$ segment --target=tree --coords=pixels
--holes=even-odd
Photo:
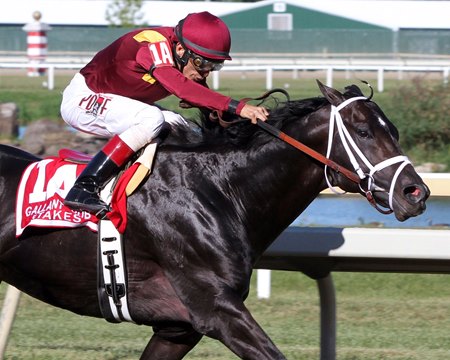
[[[141,10],[143,4],[143,0],[113,0],[110,6],[107,8],[105,16],[106,20],[113,26],[120,27],[133,27],[142,25],[143,13],[139,10]]]

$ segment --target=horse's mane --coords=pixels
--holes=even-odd
[[[228,145],[239,146],[246,146],[251,142],[269,135],[258,127],[250,123],[250,121],[243,121],[237,122],[227,127],[223,127],[217,122],[212,122],[209,118],[210,111],[204,110],[200,111],[197,119],[191,119],[188,126],[179,126],[171,130],[163,144],[190,148],[201,146],[224,146]],[[327,104],[326,98],[316,97],[307,99],[283,102],[278,103],[276,107],[270,109],[270,114],[266,122],[280,129],[289,122],[297,120]],[[225,121],[232,122],[236,120],[242,120],[239,116],[226,113],[222,116]]]
[[[217,122],[213,122],[209,120],[210,110],[203,109],[199,111],[198,119],[191,119],[188,126],[179,126],[173,129],[167,136],[164,142],[165,145],[190,148],[199,147],[231,146],[247,146],[259,141],[264,142],[269,135],[258,127],[252,124],[248,121],[243,121],[237,122],[227,127],[223,127]],[[275,105],[270,107],[270,114],[266,122],[280,129],[288,123],[294,121],[298,121],[311,113],[328,104],[328,101],[323,97],[314,97],[305,99],[280,102],[275,100]],[[357,85],[349,85],[345,90],[344,96],[348,98],[356,96],[362,96],[362,92]],[[224,113],[222,118],[226,121],[231,122],[242,119],[238,116]]]

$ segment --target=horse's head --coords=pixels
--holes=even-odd
[[[401,150],[398,142],[399,138],[397,129],[387,118],[381,109],[369,98],[364,97],[359,88],[354,85],[346,88],[347,91],[343,94],[318,82],[320,90],[331,105],[330,114],[330,123],[327,156],[340,165],[354,170],[360,179],[359,183],[351,181],[341,173],[326,168],[327,182],[350,192],[359,192],[367,197],[378,210],[385,213],[393,211],[398,221],[404,221],[410,217],[420,215],[426,208],[425,202],[430,193],[428,188]],[[389,209],[383,211],[380,206]]]

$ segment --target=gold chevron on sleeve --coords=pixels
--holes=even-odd
[[[167,41],[166,37],[156,31],[152,30],[143,30],[135,35],[133,38],[137,41],[140,42],[144,42],[144,41],[152,43],[156,42]]]
[[[142,76],[142,78],[143,80],[151,84],[154,84],[156,81],[156,79],[151,76],[151,75],[147,73]]]

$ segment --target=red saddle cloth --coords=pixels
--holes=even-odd
[[[86,164],[67,160],[59,157],[51,157],[31,164],[25,169],[18,187],[16,203],[16,237],[20,236],[28,226],[60,228],[72,228],[86,226],[96,233],[98,229],[98,220],[95,216],[88,213],[73,210],[64,205],[63,200],[73,185],[77,177],[83,170]],[[125,230],[127,222],[126,209],[127,198],[125,194],[126,185],[139,164],[135,164],[124,173],[119,180],[112,195],[111,202],[112,211],[106,215],[122,234]]]

